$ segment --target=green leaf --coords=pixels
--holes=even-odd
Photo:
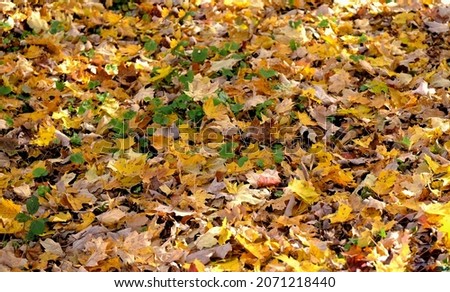
[[[17,221],[23,223],[28,221],[32,219],[33,218],[28,215],[24,213],[18,213],[15,218]]]
[[[129,125],[128,124],[125,120],[113,119],[112,119],[109,124],[110,125],[112,130],[115,132],[117,137],[125,137],[128,133],[129,129]]]
[[[358,62],[365,59],[366,58],[362,55],[350,55],[350,59],[354,61],[354,62]]]
[[[52,34],[55,34],[61,31],[64,31],[64,27],[63,25],[60,21],[52,20],[51,23],[49,32]]]
[[[289,26],[294,29],[296,29],[302,24],[302,20],[295,21],[291,20],[289,22]]]
[[[157,42],[153,40],[148,40],[150,41],[145,42],[144,47],[145,50],[149,52],[153,52],[156,51],[156,50],[158,46]]]
[[[242,104],[232,104],[231,106],[230,104],[230,108],[235,115],[243,109],[244,105]]]
[[[360,92],[366,91],[369,87],[367,84],[363,84],[365,85],[361,85],[359,89]]]
[[[323,19],[323,21],[322,19],[318,25],[318,27],[325,28],[329,26],[329,21],[327,19]]]
[[[106,71],[108,75],[117,75],[119,73],[118,66],[115,64],[107,64],[105,67],[105,71]]]
[[[155,111],[155,112],[167,115],[169,115],[173,113],[173,109],[172,106],[162,106]]]
[[[50,193],[51,191],[50,187],[42,185],[41,185],[39,186],[38,187],[38,188],[36,192],[38,196],[42,197],[46,197],[45,196],[46,193]]]
[[[246,163],[244,162],[247,162],[249,158],[247,157],[240,157],[237,162],[238,166],[241,167]]]
[[[169,118],[164,114],[160,112],[158,112],[153,115],[153,121],[158,124],[163,125],[167,125],[169,122]]]
[[[263,118],[262,117],[262,114],[264,114],[266,109],[274,103],[273,100],[267,100],[262,103],[257,105],[256,108],[256,114],[259,119]]]
[[[259,74],[263,77],[267,79],[268,79],[277,75],[277,71],[274,70],[269,68],[270,69],[265,69],[261,68],[259,71]]]
[[[199,121],[203,118],[204,114],[204,113],[201,107],[200,106],[196,106],[194,109],[190,110],[189,110],[187,114],[189,119],[194,122],[198,122]]]
[[[103,92],[105,93],[100,93],[96,94],[97,99],[101,102],[103,103],[105,100],[109,95],[109,93],[107,92]]]
[[[76,164],[83,164],[85,161],[83,156],[82,153],[78,152],[80,153],[75,153],[70,156],[70,161]]]
[[[411,146],[411,141],[409,137],[405,136],[404,136],[401,142],[406,146],[409,147]]]
[[[126,120],[130,120],[136,116],[137,112],[136,112],[132,110],[129,110],[125,112],[123,116],[124,119]]]
[[[6,116],[5,118],[5,122],[6,121],[8,126],[11,127],[14,125],[14,121],[10,116]]]
[[[55,84],[56,89],[60,91],[63,91],[65,87],[65,83],[62,81],[56,81]]]
[[[92,49],[85,51],[81,52],[81,55],[86,57],[90,59],[92,59],[93,58],[95,54],[95,50],[93,49]]]
[[[80,146],[82,143],[81,137],[77,134],[79,133],[74,133],[72,137],[70,139],[71,144],[73,144],[75,146]]]
[[[363,34],[359,37],[358,41],[360,44],[362,43],[366,43],[364,42],[368,41],[368,39],[366,35],[364,34]]]
[[[93,108],[92,101],[90,100],[84,100],[80,105],[78,109],[77,114],[82,115],[87,111]]]
[[[88,84],[88,89],[92,90],[93,89],[99,86],[102,83],[98,80],[93,80],[95,81],[89,81]]]
[[[258,159],[256,162],[256,165],[261,168],[264,168],[265,164],[264,166],[264,161],[262,159]]]
[[[382,228],[379,232],[380,237],[383,239],[387,237],[386,231],[385,228]]]
[[[284,153],[282,145],[276,144],[273,150],[274,159],[275,163],[281,163],[284,159]]]
[[[32,215],[36,213],[38,211],[39,207],[39,201],[37,196],[31,196],[26,202],[26,207],[29,214]]]
[[[208,49],[206,48],[194,48],[192,55],[192,60],[197,63],[202,63],[207,59],[208,53]]]
[[[33,177],[36,178],[44,177],[48,175],[48,171],[44,168],[39,167],[35,169],[32,172]]]
[[[39,218],[41,219],[34,220],[31,222],[30,227],[30,233],[33,235],[38,235],[42,234],[45,230],[45,219]]]
[[[185,89],[188,89],[189,87],[189,83],[192,83],[194,78],[194,72],[191,70],[189,70],[186,74],[179,77],[180,82],[183,83]]]
[[[12,92],[12,89],[8,86],[0,86],[0,95],[7,95]]]
[[[192,102],[192,98],[189,96],[183,93],[172,102],[172,104],[173,108],[178,109],[187,109],[189,105],[190,102]]]
[[[11,25],[5,21],[0,21],[0,28],[4,28],[8,29],[11,28]]]
[[[235,143],[231,142],[224,143],[226,144],[221,145],[219,152],[220,157],[226,159],[232,158],[235,156],[234,149],[237,145]]]
[[[290,49],[293,51],[297,50],[299,48],[299,44],[293,39],[291,39],[289,43]]]

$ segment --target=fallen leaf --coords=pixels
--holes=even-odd
[[[294,179],[289,182],[288,188],[294,192],[297,196],[308,204],[311,204],[319,200],[320,195],[316,192],[315,188],[308,182],[304,180],[303,180]]]

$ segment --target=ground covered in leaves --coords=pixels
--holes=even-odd
[[[449,269],[450,227],[450,175],[449,62],[449,7],[429,1],[338,1],[327,3],[311,3],[257,0],[137,1],[50,1],[46,4],[30,4],[25,1],[1,1],[0,32],[0,271],[440,271]]]

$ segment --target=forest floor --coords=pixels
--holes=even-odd
[[[162,1],[158,4],[121,1],[68,1],[25,5],[26,1],[0,2],[0,32],[0,271],[444,271],[450,269],[450,207],[449,30],[450,7],[430,1],[337,1],[313,5],[299,1],[233,0]]]

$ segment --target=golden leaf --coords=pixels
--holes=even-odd
[[[44,127],[46,126],[41,126],[38,133],[38,137],[31,142],[31,143],[35,144],[39,146],[48,146],[55,138],[55,131],[56,131],[55,127],[51,126]]]
[[[90,226],[93,221],[94,221],[96,217],[92,212],[89,212],[85,213],[81,213],[81,215],[82,223],[77,226],[76,229],[77,232],[81,231],[85,229]]]
[[[21,206],[17,204],[15,204],[12,200],[1,198],[0,199],[0,218],[14,219],[21,209]]]
[[[172,67],[170,66],[168,66],[157,70],[158,75],[155,76],[149,79],[151,80],[148,81],[153,82],[163,79],[168,76],[171,72],[172,71]]]
[[[299,262],[291,257],[284,254],[279,256],[278,256],[275,258],[283,262],[292,268],[293,268],[294,272],[301,272],[303,271]]]
[[[387,170],[383,170],[379,174],[374,186],[373,189],[377,194],[382,195],[388,194],[392,187],[395,183],[397,179],[397,173],[393,171]]]
[[[307,126],[315,126],[318,124],[312,120],[306,112],[296,112],[296,115],[302,125]]]
[[[210,119],[214,119],[218,120],[229,119],[228,114],[228,110],[226,106],[221,103],[217,104],[219,105],[214,105],[214,100],[213,98],[209,98],[203,105],[203,109],[205,113],[206,116]]]
[[[62,212],[60,212],[54,215],[49,217],[49,222],[66,222],[72,219],[72,215],[68,212],[64,213]]]
[[[330,219],[330,222],[333,223],[340,223],[345,222],[352,219],[353,217],[352,215],[351,217],[352,210],[351,206],[348,205],[343,203],[340,203],[339,207],[336,213],[324,216],[323,219]]]
[[[248,251],[254,256],[259,259],[263,259],[264,257],[263,253],[262,244],[260,244],[248,243],[246,239],[242,236],[241,235],[237,235],[235,238],[239,244],[240,244]]]
[[[233,259],[223,262],[217,262],[212,264],[212,267],[211,272],[225,272],[223,271],[230,272],[238,272],[242,270],[242,265],[238,258],[233,258]]]
[[[125,150],[129,149],[135,144],[134,137],[130,136],[128,138],[118,139],[115,140],[116,146],[119,150]]]
[[[308,182],[304,180],[301,180],[295,179],[288,183],[288,188],[292,190],[296,195],[304,201],[309,204],[311,204],[319,200],[320,195],[316,192],[314,187]]]

